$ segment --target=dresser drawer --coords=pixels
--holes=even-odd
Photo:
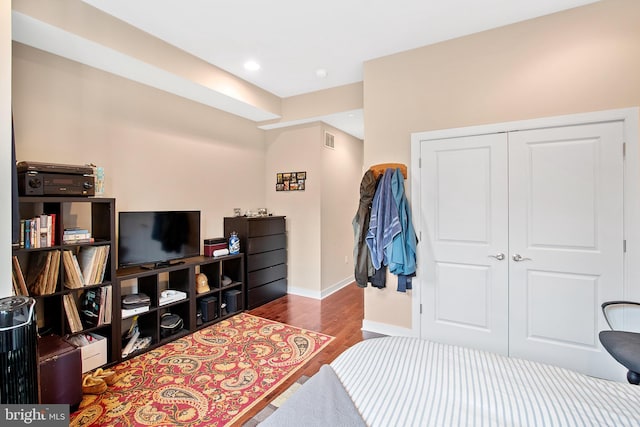
[[[251,237],[247,239],[247,244],[246,253],[250,255],[251,254],[269,251],[277,249],[282,249],[286,247],[286,234],[278,234],[274,235],[259,237]]]
[[[287,254],[286,249],[280,249],[272,251],[265,252],[249,255],[247,257],[247,271],[250,272],[262,269],[279,264],[285,264],[287,259]]]
[[[252,237],[259,236],[271,235],[276,234],[281,234],[285,233],[285,221],[281,218],[263,218],[265,219],[253,220],[249,220],[248,225],[248,236]]]
[[[281,297],[287,294],[287,279],[285,278],[272,282],[268,283],[258,287],[249,289],[248,292],[248,309],[252,309],[273,300]]]
[[[253,288],[279,279],[286,278],[287,272],[287,268],[286,264],[280,264],[278,265],[259,270],[248,273],[248,288]]]

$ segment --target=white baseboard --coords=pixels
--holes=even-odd
[[[321,300],[345,287],[355,281],[353,276],[344,279],[337,283],[322,291],[315,291],[307,289],[302,288],[298,288],[289,286],[286,291],[290,294]]]
[[[326,289],[321,292],[323,298],[327,297],[332,294],[340,290],[355,281],[355,279],[352,275],[351,277],[346,278],[339,282]]]
[[[414,331],[408,328],[400,327],[383,323],[371,321],[363,319],[362,326],[362,330],[372,332],[389,336],[399,336],[414,337],[415,335]]]
[[[303,288],[297,288],[289,286],[287,288],[287,293],[290,294],[306,297],[316,299],[321,299],[321,295],[320,292],[307,289]]]

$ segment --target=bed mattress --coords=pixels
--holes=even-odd
[[[594,378],[561,368],[481,351],[406,337],[387,337],[362,341],[343,353],[330,365],[368,426],[606,426],[640,426],[640,386]]]

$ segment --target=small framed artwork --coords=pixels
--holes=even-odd
[[[304,191],[307,177],[306,171],[302,171],[300,172],[282,172],[276,174],[276,191]]]

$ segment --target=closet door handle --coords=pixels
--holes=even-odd
[[[505,259],[505,255],[503,253],[499,253],[495,255],[488,255],[488,257],[491,257],[496,259],[500,261]]]
[[[512,257],[513,260],[517,262],[532,260],[531,258],[523,257],[519,254],[514,254]]]

